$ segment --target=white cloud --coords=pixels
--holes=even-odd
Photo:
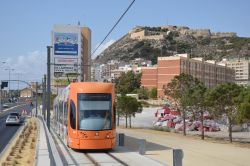
[[[41,82],[43,75],[46,74],[46,63],[47,59],[46,52],[34,51],[33,51],[24,55],[20,55],[16,57],[12,57],[5,59],[6,63],[2,67],[0,74],[1,72],[1,79],[4,80],[8,80],[9,78],[9,74],[8,70],[4,70],[9,68],[11,69],[15,69],[10,73],[11,80],[17,80],[18,78],[18,74],[20,80],[29,81],[37,81]],[[12,83],[10,84],[14,84],[16,83]]]
[[[19,74],[19,78],[20,80],[29,81],[36,81],[41,82],[43,75],[47,73],[47,53],[45,52],[37,51],[33,51],[26,54],[17,56],[15,57],[10,57],[6,59],[1,59],[1,61],[5,61],[6,63],[5,64],[1,64],[0,71],[0,80],[8,80],[9,78],[9,71],[4,69],[9,68],[14,69],[14,71],[11,71],[10,76],[11,80],[17,80],[18,78],[18,74],[16,73],[21,73]],[[96,58],[97,54],[98,55],[104,50],[116,41],[112,39],[111,40],[101,45],[92,58]],[[11,82],[12,88],[17,87],[17,83],[15,83]],[[95,48],[99,45],[98,43]],[[19,86],[22,87],[27,85],[22,85],[24,86]]]
[[[92,57],[92,59],[94,59],[107,48],[116,41],[112,39],[111,40],[107,42],[102,44],[94,54]],[[95,47],[94,49],[96,49],[100,43],[98,43]]]

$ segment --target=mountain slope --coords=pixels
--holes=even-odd
[[[155,64],[158,56],[169,56],[178,53],[189,53],[193,57],[204,57],[205,59],[216,60],[220,60],[227,57],[235,57],[239,56],[248,58],[250,55],[250,38],[237,37],[236,33],[212,33],[207,29],[202,29],[194,30],[187,27],[168,26],[166,27],[136,27],[127,34],[114,43],[106,49],[96,58],[96,62],[105,63],[110,60],[118,60],[128,62],[135,58],[143,58],[151,61]]]

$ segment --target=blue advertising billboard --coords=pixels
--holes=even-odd
[[[54,55],[73,55],[77,56],[78,54],[78,37],[77,33],[54,33]]]

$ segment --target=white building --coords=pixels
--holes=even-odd
[[[75,81],[90,81],[91,77],[91,65],[90,61],[91,39],[91,30],[87,27],[80,27],[80,25],[54,25],[51,38],[52,38],[51,61],[51,74],[51,78],[52,92],[54,93],[58,90],[67,86],[70,82]]]
[[[234,69],[235,71],[235,83],[239,85],[250,85],[250,61],[248,60],[225,60],[225,58],[222,62],[226,64],[226,66]]]

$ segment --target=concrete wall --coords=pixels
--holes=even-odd
[[[137,32],[133,32],[130,34],[130,38],[133,39],[137,39],[142,40],[144,38],[145,34],[145,30],[144,30]]]
[[[141,30],[143,31],[136,32],[132,32],[130,33],[130,37],[131,39],[146,40],[160,40],[164,39],[164,35],[162,34],[156,35],[152,35],[148,34],[146,30]]]
[[[217,33],[212,33],[212,38],[216,38],[227,37],[237,37],[237,33],[231,32],[215,32]]]
[[[159,57],[158,60],[158,64],[157,85],[157,92],[158,98],[161,98],[165,96],[164,93],[164,86],[168,86],[167,85],[175,76],[180,74],[181,70],[180,69],[180,57],[173,57],[175,58],[169,57]]]
[[[154,87],[156,88],[157,86],[157,67],[144,67],[146,68],[142,68],[141,71],[142,72],[141,85],[145,87],[146,88],[150,89]]]

